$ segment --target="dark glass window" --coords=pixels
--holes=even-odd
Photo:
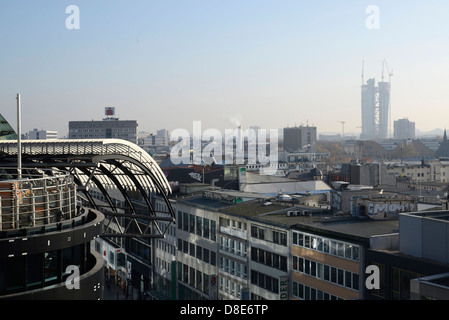
[[[205,218],[204,219],[204,224],[203,237],[208,238],[209,238],[210,231],[209,226],[209,219]]]
[[[58,256],[58,252],[56,251],[50,251],[52,252],[48,252],[44,253],[44,278],[47,285],[50,282],[56,282],[58,277],[59,269]]]
[[[17,257],[15,258],[11,258],[6,260],[6,274],[7,276],[5,280],[6,290],[9,292],[14,292],[19,291],[24,289],[25,283],[25,257]]]
[[[41,254],[34,254],[32,255],[28,255],[27,258],[27,283],[28,289],[32,289],[36,287],[40,287],[42,284],[42,277],[43,263],[42,258],[43,260],[43,255]]]

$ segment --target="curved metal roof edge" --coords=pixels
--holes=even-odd
[[[162,170],[152,157],[142,148],[136,144],[122,139],[49,139],[47,140],[22,140],[21,142],[22,146],[33,144],[45,144],[52,145],[63,144],[65,145],[73,143],[80,144],[89,144],[96,143],[107,146],[108,145],[118,145],[128,147],[132,152],[126,154],[128,156],[147,166],[149,170],[154,173],[161,183],[168,191],[168,193],[172,193],[171,187]],[[0,140],[0,144],[11,144],[16,145],[18,140]],[[116,148],[113,152],[102,153],[111,155],[116,153],[121,154],[125,154]],[[135,153],[141,156],[136,158]],[[107,151],[107,149],[102,151]]]

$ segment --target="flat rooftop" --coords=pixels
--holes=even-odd
[[[313,231],[341,237],[356,238],[361,241],[366,240],[373,236],[395,234],[399,233],[399,220],[395,219],[375,220],[367,218],[355,218],[348,215],[334,215],[329,212],[326,206],[321,207],[315,207],[296,205],[287,202],[277,201],[272,201],[270,205],[265,205],[265,199],[259,199],[235,203],[218,199],[205,198],[201,196],[193,196],[179,200],[179,202],[189,205],[213,211],[232,215],[281,227],[299,229]],[[287,211],[305,212],[305,215],[300,215],[288,216]]]
[[[335,234],[343,234],[349,236],[354,236],[364,238],[368,238],[379,235],[394,234],[399,232],[399,219],[374,220],[367,218],[355,218],[348,215],[331,215],[326,208],[302,206],[286,207],[285,205],[273,204],[268,206],[264,206],[262,201],[249,201],[247,202],[238,204],[234,206],[221,209],[220,212],[244,216],[252,220],[259,220],[267,223],[290,228],[306,229]],[[287,211],[302,211],[305,210],[313,213],[310,215],[300,216],[288,216]]]

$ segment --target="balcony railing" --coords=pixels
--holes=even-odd
[[[45,225],[70,219],[76,215],[76,185],[72,177],[69,173],[57,170],[39,170],[32,174],[22,173],[19,180],[17,173],[12,173],[11,168],[0,168],[0,230],[6,230],[26,228]]]

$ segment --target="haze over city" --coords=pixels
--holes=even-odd
[[[416,123],[417,130],[426,131],[446,127],[449,116],[447,88],[449,68],[449,44],[447,40],[449,3],[440,1],[344,1],[337,3],[330,1],[215,1],[196,0],[182,1],[25,1],[0,3],[0,52],[1,66],[0,95],[1,113],[12,125],[16,125],[16,93],[22,94],[22,125],[24,133],[34,128],[58,131],[60,137],[67,136],[69,120],[101,120],[105,107],[114,106],[120,119],[139,120],[139,130],[151,131],[181,128],[191,130],[193,120],[201,121],[204,129],[210,127],[222,130],[240,124],[245,127],[256,125],[269,129],[305,124],[317,126],[319,133],[341,133],[341,121],[345,121],[345,134],[361,133],[360,93],[362,66],[364,60],[364,77],[381,81],[382,61],[386,60],[393,74],[391,78],[391,121],[406,117]],[[79,7],[80,29],[68,29],[66,8],[71,5]],[[370,5],[378,8],[378,28],[367,28],[367,22],[371,16],[367,9]]]

